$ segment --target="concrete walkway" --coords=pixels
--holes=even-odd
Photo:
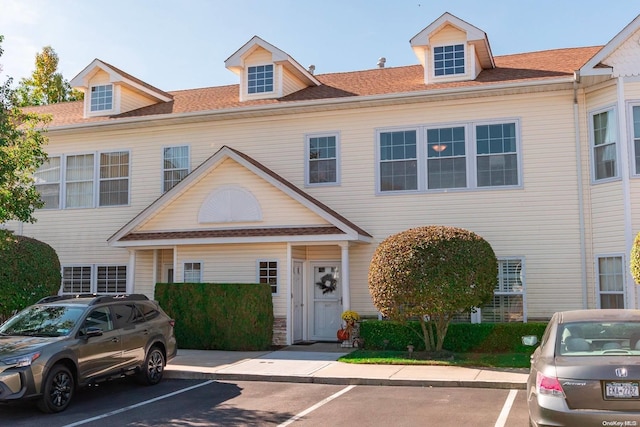
[[[290,346],[276,351],[244,352],[192,350],[179,350],[178,355],[166,366],[164,378],[185,379],[205,379],[247,381],[265,381],[332,384],[343,385],[351,384],[360,385],[392,385],[434,387],[468,387],[514,389],[525,389],[528,375],[525,369],[514,369],[472,368],[448,366],[351,364],[336,361],[341,356],[348,353],[350,349],[342,349],[336,344],[326,344],[321,343],[308,346]]]

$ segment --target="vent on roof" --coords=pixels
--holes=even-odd
[[[379,68],[383,68],[385,67],[386,59],[385,57],[380,57],[378,61],[377,65]]]
[[[315,65],[309,65],[308,68],[308,72],[313,75],[315,71]]]

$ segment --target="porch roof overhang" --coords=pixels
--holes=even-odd
[[[164,247],[174,245],[260,243],[304,243],[312,243],[350,241],[365,243],[371,242],[371,237],[354,233],[348,233],[335,226],[310,226],[308,227],[278,227],[225,229],[181,231],[146,232],[130,233],[120,238],[114,246],[125,247]]]

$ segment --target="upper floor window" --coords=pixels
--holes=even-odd
[[[518,185],[518,168],[515,123],[502,124],[480,125],[476,127],[477,178],[477,185],[480,187],[493,186],[514,185]]]
[[[516,121],[500,123],[470,123],[465,125],[434,127],[419,127],[415,129],[396,131],[382,131],[378,133],[378,172],[379,176],[378,191],[383,192],[416,190],[421,191],[452,189],[470,189],[488,187],[511,187],[520,185],[521,180],[518,135],[518,125]]]
[[[189,171],[189,146],[175,146],[173,147],[165,147],[163,150],[163,192],[168,191],[188,175]]]
[[[408,130],[406,131],[382,132],[379,136],[380,158],[380,191],[391,191],[414,190],[418,188],[417,183],[418,179],[417,166],[417,130]]]
[[[465,74],[465,49],[463,44],[456,44],[458,45],[453,45],[434,47],[434,72],[435,76],[445,76],[457,74]]]
[[[97,206],[108,206],[127,205],[129,201],[129,152],[124,151],[106,152],[96,155],[92,153],[55,157],[49,158],[36,172],[34,176],[37,189],[46,209],[73,208],[89,208]]]
[[[634,106],[632,109],[633,118],[632,116],[633,127],[634,149],[634,156],[635,174],[640,174],[640,106]]]
[[[108,84],[107,85],[91,86],[90,112],[104,111],[113,110],[113,84]]]
[[[597,113],[592,115],[592,133],[593,149],[594,177],[595,181],[600,180],[617,177],[617,167],[616,162],[617,158],[616,137],[616,118],[613,110],[606,111]]]
[[[43,209],[59,209],[60,205],[60,179],[61,175],[60,166],[61,157],[49,157],[38,169],[34,175],[36,189],[39,193],[41,199],[44,203]]]
[[[334,184],[338,182],[338,140],[336,135],[328,135],[324,136],[311,136],[307,137],[307,184],[311,185],[320,184]]]
[[[274,88],[273,86],[274,76],[273,65],[269,63],[269,65],[253,66],[248,67],[248,73],[247,77],[248,87],[248,93],[251,94],[273,92]]]
[[[467,169],[465,139],[465,127],[454,127],[450,128],[428,129],[427,132],[427,182],[428,189],[458,188],[467,186],[466,171]]]
[[[273,261],[267,260],[258,260],[258,282],[262,284],[270,284],[272,294],[276,294],[278,291],[278,262],[274,260]]]

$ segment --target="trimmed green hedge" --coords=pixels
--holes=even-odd
[[[480,324],[460,323],[450,324],[443,346],[444,350],[460,353],[528,353],[532,351],[532,347],[523,346],[520,339],[524,335],[537,335],[540,339],[546,327],[546,323],[537,322],[529,323],[484,323]],[[413,345],[416,351],[424,351],[424,344],[419,322],[412,321],[405,324],[387,320],[366,320],[360,323],[360,336],[364,341],[364,348],[372,350],[389,350],[406,351],[408,345]]]
[[[175,333],[179,348],[190,349],[251,351],[269,349],[272,343],[274,318],[271,290],[269,284],[222,284],[200,283],[157,283],[155,289],[155,298],[169,315],[176,320]]]

